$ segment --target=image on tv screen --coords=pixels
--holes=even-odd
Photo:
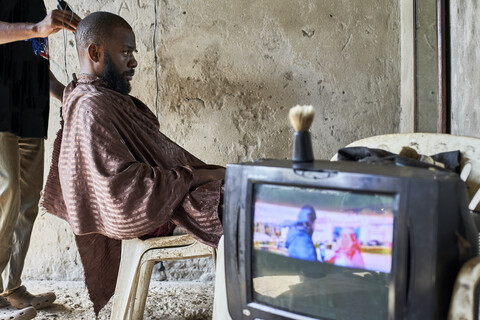
[[[252,266],[254,295],[261,301],[276,306],[289,305],[284,309],[292,311],[297,307],[292,301],[298,301],[298,309],[308,315],[322,316],[328,319],[347,319],[355,315],[356,319],[384,319],[388,309],[388,290],[389,276],[392,266],[392,247],[396,201],[395,196],[376,193],[357,192],[262,184],[256,184],[254,190],[253,217],[253,249]],[[372,302],[378,304],[380,317],[370,317]],[[323,299],[321,304],[314,300]],[[326,307],[319,308],[327,301]],[[368,304],[370,311],[364,310]]]
[[[283,198],[277,202],[270,202],[257,197],[255,202],[254,217],[254,248],[290,257],[374,271],[390,272],[391,268],[392,239],[393,235],[393,203],[391,197],[366,194],[354,194],[337,191],[314,190],[319,196],[304,202],[296,200],[300,204],[285,203]]]

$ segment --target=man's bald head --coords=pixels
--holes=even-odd
[[[76,31],[76,36],[77,48],[80,65],[80,73],[103,78],[110,88],[122,94],[128,94],[131,89],[130,82],[134,75],[134,70],[137,66],[137,62],[134,56],[136,49],[136,42],[134,33],[131,27],[124,19],[117,15],[106,12],[95,12],[83,19],[79,24]]]
[[[113,29],[120,27],[126,28],[132,30],[131,26],[121,17],[115,14],[107,12],[94,12],[81,20],[77,27],[75,36],[78,53],[79,52],[87,49],[90,44],[94,44],[98,46],[103,46],[112,33]]]

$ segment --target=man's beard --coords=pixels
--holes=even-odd
[[[109,55],[105,52],[104,59],[104,65],[103,78],[112,89],[120,93],[127,95],[131,90],[131,85],[127,80],[124,75],[119,72],[113,63]]]

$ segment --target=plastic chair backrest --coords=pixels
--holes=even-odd
[[[386,150],[395,153],[399,153],[404,146],[410,147],[416,150],[419,154],[430,155],[450,151],[460,150],[462,156],[461,167],[465,167],[466,162],[471,164],[471,171],[466,180],[470,201],[480,187],[480,138],[462,136],[458,136],[447,134],[423,133],[409,133],[407,134],[391,134],[374,136],[359,140],[347,145],[347,147],[362,146],[370,148],[376,148]],[[333,161],[337,159],[337,155],[331,158]]]

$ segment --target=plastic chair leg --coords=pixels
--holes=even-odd
[[[216,255],[216,261],[215,282],[214,293],[213,320],[232,320],[228,311],[227,297],[226,286],[225,278],[226,280],[225,270],[224,247],[224,236],[222,236],[219,243]]]
[[[216,270],[217,262],[217,257],[218,255],[217,251],[218,249],[213,248],[212,251],[212,258],[213,262],[214,270]]]
[[[131,299],[131,295],[136,289],[138,282],[139,263],[142,255],[143,255],[143,250],[142,246],[137,244],[142,241],[138,239],[134,239],[130,240],[122,241],[122,249],[121,260],[114,297],[112,311],[110,320],[126,320],[130,319],[130,314],[127,314],[127,310],[131,310],[130,306],[132,302]]]
[[[139,320],[143,319],[144,309],[145,311],[146,300],[148,293],[149,286],[153,268],[155,263],[150,260],[148,261],[142,261],[140,268],[138,280],[137,287],[135,291],[135,296],[132,296],[132,300],[133,304],[132,308],[133,310],[132,316],[132,320]]]
[[[456,320],[460,319],[465,320],[471,320],[478,319],[478,310],[475,310],[475,290],[480,282],[480,256],[472,258],[465,263],[458,274],[454,287],[448,316],[447,320]]]
[[[152,272],[155,261],[177,260],[182,259],[189,259],[212,256],[215,262],[216,259],[215,250],[197,241],[186,235],[160,238],[154,238],[143,241],[138,239],[126,240],[122,241],[122,254],[119,273],[112,307],[111,320],[142,320]]]

